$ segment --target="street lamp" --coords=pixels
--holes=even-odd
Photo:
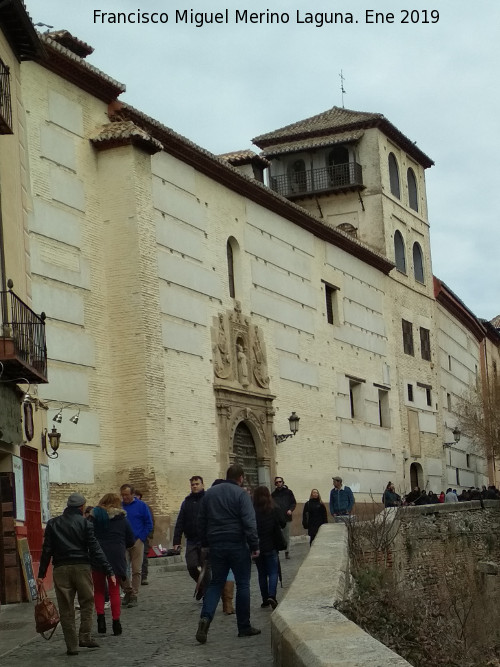
[[[52,430],[49,434],[46,427],[42,432],[41,439],[42,452],[43,450],[49,458],[54,459],[58,457],[58,450],[60,442],[61,435],[56,429],[53,425]],[[52,454],[48,452],[47,445],[47,437],[48,437],[50,445],[52,452]]]
[[[284,441],[288,438],[293,437],[297,433],[299,429],[299,424],[300,418],[294,410],[288,419],[291,433],[285,434],[274,434],[276,445]]]
[[[461,436],[461,432],[458,426],[455,426],[455,427],[452,432],[454,438],[454,442],[447,442],[443,443],[443,447],[450,447],[456,444],[460,441]]]

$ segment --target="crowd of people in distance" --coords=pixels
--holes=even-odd
[[[462,502],[474,500],[500,500],[500,491],[493,484],[487,487],[483,485],[482,489],[475,487],[463,489],[459,495],[456,489],[449,488],[438,495],[432,491],[422,490],[417,486],[412,489],[409,493],[403,496],[399,495],[395,489],[395,485],[389,481],[382,496],[382,502],[385,507],[393,507],[415,505],[426,505],[433,504]]]

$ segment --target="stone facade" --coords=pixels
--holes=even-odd
[[[314,486],[328,496],[332,475],[340,473],[361,501],[380,494],[390,478],[403,490],[409,490],[412,463],[420,465],[422,485],[445,485],[437,312],[433,289],[424,171],[432,163],[386,122],[355,136],[349,150],[363,168],[363,189],[288,202],[264,185],[116,99],[125,87],[85,62],[78,39],[43,36],[48,58],[23,64],[21,80],[26,107],[33,211],[29,225],[33,303],[47,312],[50,384],[40,390],[49,422],[62,409],[60,458],[50,462],[54,510],[60,509],[68,492],[79,488],[92,504],[127,480],[141,488],[157,519],[157,540],[165,543],[192,474],[201,474],[208,482],[222,475],[230,462],[251,455],[255,481],[268,484],[277,471],[303,503]],[[286,433],[291,410],[300,414],[300,433],[277,445],[273,433]],[[399,161],[400,197],[392,193],[388,154]],[[413,325],[414,353],[403,350],[402,319]],[[407,265],[394,269],[396,231],[402,236]],[[407,174],[410,167],[416,179],[417,205],[410,197]],[[428,331],[430,356],[421,354],[420,330]],[[416,242],[421,250],[421,266],[414,267]],[[76,425],[68,420],[73,413],[80,415]]]

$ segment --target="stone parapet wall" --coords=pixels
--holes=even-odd
[[[365,665],[372,667],[402,667],[410,664],[365,632],[335,609],[334,604],[344,598],[349,578],[347,528],[342,524],[325,524],[321,528],[310,551],[283,600],[271,617],[271,638],[274,666],[279,667],[315,667],[344,666],[354,667]]]

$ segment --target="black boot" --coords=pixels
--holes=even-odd
[[[113,635],[117,636],[122,634],[122,628],[121,624],[120,619],[118,619],[112,621],[113,633]]]
[[[98,614],[97,617],[97,623],[98,633],[101,634],[105,634],[106,632],[106,624],[105,615],[103,614]]]

